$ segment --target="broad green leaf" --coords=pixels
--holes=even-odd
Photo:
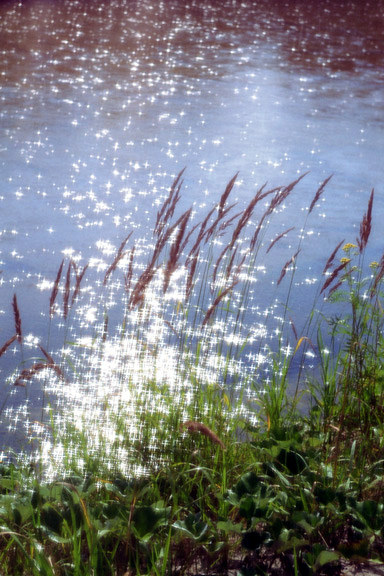
[[[244,534],[241,543],[242,546],[248,550],[257,550],[260,548],[264,541],[264,537],[263,533],[256,531],[252,531]]]
[[[260,486],[260,480],[258,476],[255,472],[251,471],[242,476],[242,477],[238,482],[234,488],[235,493],[240,497],[246,494],[255,494]]]
[[[315,571],[327,564],[331,563],[336,562],[340,559],[340,553],[337,552],[332,550],[322,550],[318,556],[317,556],[314,568],[315,568]]]
[[[180,521],[176,521],[172,526],[177,529],[180,530],[186,534],[191,538],[197,541],[202,540],[204,536],[208,529],[208,524],[201,520],[201,514],[189,514],[185,520]]]
[[[234,523],[230,520],[226,520],[228,521],[218,521],[216,525],[217,529],[221,530],[227,534],[230,533],[242,534],[243,527],[241,523]]]
[[[170,513],[170,508],[156,508],[152,506],[143,506],[135,508],[133,516],[133,522],[136,534],[141,539],[148,539],[147,536],[151,537],[159,526],[166,524]]]
[[[285,466],[288,470],[290,474],[295,475],[299,474],[305,470],[308,466],[306,461],[303,456],[299,452],[292,450],[286,450],[284,449],[279,452],[278,461]]]

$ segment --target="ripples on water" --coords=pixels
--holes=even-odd
[[[216,201],[235,172],[240,171],[234,194],[243,208],[261,185],[268,180],[272,186],[286,184],[309,169],[310,173],[269,226],[266,243],[294,223],[297,229],[274,249],[273,257],[262,262],[264,285],[255,292],[254,306],[261,320],[254,320],[253,330],[271,339],[262,318],[274,303],[269,301],[270,287],[296,248],[306,210],[319,183],[331,173],[335,175],[305,233],[305,248],[298,263],[301,286],[318,285],[319,275],[328,255],[343,237],[353,240],[371,188],[380,185],[382,173],[383,111],[383,2],[237,2],[54,2],[28,0],[21,2],[3,2],[0,7],[1,52],[0,65],[0,160],[2,171],[0,251],[3,283],[1,297],[4,341],[13,334],[10,303],[16,290],[26,335],[24,357],[36,354],[36,342],[47,339],[49,295],[61,258],[73,258],[79,266],[90,265],[84,284],[74,338],[88,338],[100,316],[100,281],[124,237],[133,229],[137,257],[144,257],[156,213],[176,173],[187,165],[180,210],[194,205],[194,223]],[[111,316],[119,319],[120,289],[116,284],[106,298]],[[307,291],[293,295],[293,309],[304,315]],[[133,352],[112,347],[108,357],[111,364]],[[50,334],[52,348],[61,346],[64,328],[58,327],[59,335]],[[18,405],[25,391],[17,390],[8,402]],[[7,355],[2,358],[5,373],[16,364]],[[381,251],[380,235],[375,235],[372,246]],[[22,408],[15,420],[26,418],[26,408]],[[377,211],[384,209],[381,197],[377,196]],[[250,365],[261,360],[254,350]],[[94,389],[92,379],[83,385]],[[64,389],[64,398],[75,392]],[[90,394],[80,394],[83,403]]]

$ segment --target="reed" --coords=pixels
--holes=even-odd
[[[64,320],[67,320],[69,309],[70,286],[71,274],[72,263],[70,261],[67,268],[66,278],[64,291],[63,304],[63,316]]]
[[[158,211],[154,225],[154,244],[145,264],[138,264],[136,245],[130,246],[131,232],[124,238],[101,282],[106,294],[108,285],[115,290],[112,275],[122,274],[126,306],[123,299],[122,326],[115,328],[106,302],[89,351],[97,368],[87,373],[87,359],[83,368],[73,364],[68,344],[64,347],[65,357],[57,363],[47,347],[39,347],[44,359],[22,369],[14,381],[18,387],[30,382],[44,370],[52,371],[61,382],[69,385],[80,378],[108,382],[116,397],[132,397],[132,409],[142,410],[137,405],[141,393],[156,398],[147,426],[161,436],[174,433],[173,419],[179,422],[205,422],[209,429],[217,429],[225,435],[230,434],[226,428],[233,414],[247,413],[250,419],[263,418],[263,409],[272,428],[274,416],[281,422],[303,392],[304,382],[298,382],[306,368],[300,366],[295,400],[288,398],[290,371],[294,362],[304,362],[307,349],[312,347],[311,336],[295,326],[289,308],[289,296],[298,259],[303,249],[301,232],[298,247],[282,267],[275,286],[280,289],[284,278],[291,272],[283,318],[273,319],[272,308],[266,311],[265,322],[276,322],[277,343],[274,348],[265,345],[262,338],[255,338],[247,322],[247,315],[252,307],[253,276],[257,278],[258,260],[264,258],[295,226],[286,228],[269,241],[264,241],[269,222],[305,175],[299,177],[288,185],[270,189],[262,185],[242,212],[235,210],[236,203],[229,200],[239,174],[233,176],[219,199],[198,223],[192,222],[192,208],[178,214],[183,172],[177,175],[163,204]],[[343,243],[339,243],[328,258],[323,271],[325,278],[318,293],[333,298],[340,288],[353,277],[348,261],[334,262]],[[64,280],[62,317],[68,324],[70,311],[78,296],[87,265],[80,270],[74,261],[69,260]],[[172,388],[172,380],[185,383],[175,408],[172,392],[165,394],[157,379],[162,371],[161,360],[164,349],[173,355],[174,372],[168,385]],[[373,192],[361,225],[359,250],[366,247],[372,223]],[[57,273],[50,298],[50,318],[54,314],[65,263],[63,259]],[[368,294],[378,295],[384,268],[382,261],[378,266]],[[309,207],[307,216],[313,212],[331,178],[327,178],[318,188]],[[112,407],[96,412],[103,419],[113,420]],[[69,377],[62,367],[69,359],[75,369]],[[265,357],[265,368],[244,359]],[[21,337],[21,322],[16,300],[14,315],[20,326],[16,339]],[[267,204],[253,223],[256,207],[267,200]],[[3,355],[15,340],[10,339],[0,351]],[[129,452],[136,441],[122,443]],[[215,426],[206,419],[208,414],[215,418]],[[75,275],[75,286],[71,287],[71,273]],[[123,401],[118,410],[128,410]],[[254,412],[248,408],[257,405],[261,407]],[[104,357],[112,368],[104,367]],[[118,433],[123,438],[124,423]],[[211,402],[207,405],[207,395],[212,394]],[[109,361],[108,354],[118,358]],[[291,347],[289,340],[293,336],[294,342]],[[173,415],[168,422],[168,411]],[[133,420],[142,418],[138,413]]]
[[[185,235],[188,222],[190,218],[192,209],[189,210],[183,214],[179,220],[178,229],[176,236],[171,246],[169,258],[165,266],[163,289],[164,294],[166,292],[169,286],[171,276],[176,270],[178,266],[178,262],[181,255],[184,247],[183,243],[183,239]]]
[[[18,335],[16,334],[15,334],[5,342],[3,346],[0,349],[0,357],[6,352],[15,341],[19,341]]]
[[[61,380],[66,381],[66,378],[63,371],[50,354],[39,344],[40,349],[47,361],[47,367],[53,370],[56,374]]]
[[[174,214],[175,210],[180,198],[180,191],[183,183],[182,176],[186,168],[183,168],[176,177],[170,189],[168,196],[162,205],[161,209],[157,212],[157,217],[154,229],[154,235],[161,236],[163,230],[166,225],[172,218]]]
[[[383,519],[381,471],[384,430],[384,318],[382,313],[384,254],[366,270],[369,240],[373,226],[373,190],[355,244],[339,242],[326,260],[309,318],[299,322],[290,302],[299,259],[305,249],[305,227],[332,177],[325,179],[311,201],[292,256],[280,267],[276,247],[296,226],[277,231],[271,241],[268,226],[305,175],[279,188],[261,187],[242,211],[231,198],[238,174],[232,177],[220,198],[196,224],[191,210],[178,210],[184,170],[178,174],[155,218],[150,250],[144,259],[128,233],[100,281],[100,308],[86,338],[75,338],[53,352],[49,346],[37,345],[38,357],[22,363],[10,377],[6,399],[11,401],[18,388],[34,391],[41,379],[43,396],[40,421],[28,398],[21,423],[38,449],[28,456],[36,461],[22,480],[25,484],[19,516],[15,498],[8,498],[11,480],[0,473],[0,504],[3,530],[0,539],[0,560],[11,575],[12,564],[6,557],[10,550],[16,567],[26,562],[32,573],[60,574],[64,565],[78,573],[178,574],[225,574],[236,561],[276,554],[287,573],[320,573],[322,567],[335,561],[335,546],[328,543],[341,541],[339,517],[351,529],[364,533],[360,546],[378,537]],[[49,322],[67,335],[76,319],[76,307],[87,264],[81,269],[70,259],[65,272],[62,260],[49,299]],[[274,268],[269,307],[258,310],[259,268],[272,253]],[[17,342],[25,345],[17,296],[12,300],[15,334],[0,348],[0,358]],[[268,573],[270,563],[242,566],[251,573]],[[4,404],[0,412],[3,418],[16,414]],[[57,305],[59,291],[63,296],[62,308]],[[24,484],[18,480],[16,494]]]
[[[369,200],[368,205],[367,211],[364,215],[362,221],[360,225],[360,234],[357,239],[357,243],[359,248],[360,254],[362,254],[367,245],[371,231],[372,225],[372,212],[374,196],[374,189],[372,189]]]
[[[335,248],[329,257],[326,263],[322,273],[324,275],[327,273],[333,263],[334,260],[337,253],[341,247],[345,242],[344,238]]]
[[[136,283],[136,284],[132,291],[129,301],[129,307],[131,310],[144,304],[145,297],[145,293],[147,288],[156,274],[157,270],[152,262],[151,262],[140,276]]]
[[[128,269],[124,277],[124,282],[125,292],[129,294],[133,277],[133,269],[135,250],[135,246],[130,250],[129,254],[129,258]]]
[[[344,261],[335,268],[334,269],[328,277],[323,284],[321,288],[320,293],[321,294],[326,291],[329,287],[339,275],[341,271],[345,269],[347,267],[348,263],[347,261]]]
[[[373,284],[372,285],[370,292],[370,297],[373,298],[374,296],[378,296],[378,288],[382,282],[382,280],[384,276],[384,254],[383,254],[378,265]]]
[[[12,303],[14,315],[15,330],[18,341],[20,345],[22,342],[22,330],[21,317],[18,305],[17,298],[16,294],[14,294]]]
[[[291,227],[277,235],[277,237],[273,239],[269,245],[267,250],[266,253],[270,253],[269,252],[273,247],[281,238],[286,237],[286,235],[290,232],[295,229],[295,227]]]
[[[334,175],[331,175],[325,179],[320,186],[316,192],[311,203],[308,211],[308,215],[311,214],[311,213],[318,202],[326,187],[329,182],[333,176]]]
[[[205,436],[210,439],[213,443],[218,444],[225,451],[225,445],[222,441],[209,427],[204,424],[200,422],[192,421],[188,421],[182,423],[180,427],[181,429],[185,429],[191,433],[199,433]]]
[[[80,272],[76,264],[73,260],[71,260],[72,266],[74,269],[76,278],[75,287],[75,288],[72,295],[71,302],[71,307],[73,306],[80,293],[81,285],[82,282],[86,272],[88,268],[88,264],[85,265],[81,271]]]
[[[286,273],[290,266],[294,264],[296,259],[300,252],[300,248],[284,265],[282,269],[279,277],[277,281],[277,287],[281,283],[286,274]]]
[[[59,286],[63,269],[64,265],[64,259],[63,259],[59,267],[53,286],[49,302],[49,311],[51,319],[54,315],[55,313],[55,304],[59,290]]]
[[[105,287],[108,281],[108,280],[112,273],[116,270],[119,263],[125,256],[124,248],[132,235],[132,232],[130,232],[120,245],[116,255],[113,261],[106,271],[103,282],[103,284]]]
[[[51,355],[43,349],[43,347],[39,346],[45,357],[47,361],[45,362],[36,362],[29,367],[22,370],[14,382],[14,386],[20,386],[25,387],[27,381],[29,381],[33,378],[38,374],[48,369],[52,370],[60,380],[66,381],[64,374],[62,370],[56,363],[53,359]]]
[[[220,291],[218,295],[208,309],[203,319],[202,326],[205,326],[209,321],[222,301],[231,293],[237,284],[238,284],[239,280],[235,278],[230,284]]]

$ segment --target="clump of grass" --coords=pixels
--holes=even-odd
[[[29,454],[33,467],[6,467],[0,471],[0,505],[1,509],[0,556],[4,574],[23,573],[25,564],[31,573],[138,574],[223,574],[235,569],[251,574],[272,572],[277,559],[284,574],[315,574],[353,554],[383,559],[382,457],[384,424],[382,283],[384,276],[384,256],[366,267],[368,245],[373,223],[373,191],[355,244],[339,242],[325,263],[322,282],[309,319],[299,328],[291,321],[290,302],[299,256],[305,247],[303,230],[275,282],[276,290],[286,289],[283,315],[277,319],[276,341],[268,347],[263,339],[268,321],[273,319],[272,304],[256,337],[251,296],[263,259],[294,227],[278,232],[273,240],[267,238],[268,223],[305,175],[288,185],[269,190],[263,185],[242,211],[231,199],[238,175],[233,176],[219,200],[197,224],[191,209],[178,213],[184,170],[176,178],[155,219],[151,250],[141,262],[132,234],[125,236],[101,282],[100,307],[90,335],[71,344],[65,336],[63,349],[52,353],[48,346],[37,345],[39,357],[23,363],[9,385],[32,390],[41,379],[43,393],[40,419],[27,412],[26,425],[39,449]],[[50,335],[60,307],[67,335],[76,310],[87,265],[80,269],[74,261],[61,262],[49,299]],[[21,316],[15,294],[12,304],[16,333],[0,348],[0,356],[23,342]],[[307,210],[303,229],[331,178],[327,178],[318,188]],[[304,361],[308,350],[317,357],[315,372]],[[116,299],[121,310],[116,325],[111,319]],[[309,409],[300,413],[299,405],[305,395]],[[342,307],[343,316],[332,315],[332,306]],[[296,382],[291,376],[296,362]]]
[[[340,466],[340,455],[347,449],[352,451],[360,469],[373,463],[381,449],[380,437],[384,422],[382,409],[383,405],[383,366],[382,362],[384,347],[383,332],[384,322],[381,304],[383,271],[382,259],[372,262],[366,267],[366,252],[372,226],[372,212],[374,195],[373,190],[369,199],[367,212],[363,217],[360,227],[360,233],[355,243],[339,243],[335,250],[331,255],[324,270],[327,276],[320,291],[325,294],[330,305],[336,305],[343,310],[343,315],[329,316],[326,320],[331,336],[332,347],[327,357],[321,355],[322,378],[313,397],[322,414],[324,425],[331,429],[334,446],[332,457],[335,466]],[[319,330],[318,337],[320,348],[324,348],[323,343],[323,335]],[[341,247],[343,254],[338,262],[334,262],[336,255]]]

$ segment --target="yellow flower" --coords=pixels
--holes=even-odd
[[[350,262],[352,260],[349,258],[344,257],[340,259],[340,261],[342,264]]]
[[[374,269],[378,268],[379,264],[377,261],[372,261],[374,262],[371,262],[369,266],[370,266],[370,268]]]
[[[355,248],[357,248],[357,245],[350,243],[348,243],[344,245],[342,249],[343,251],[348,252],[352,249]]]

